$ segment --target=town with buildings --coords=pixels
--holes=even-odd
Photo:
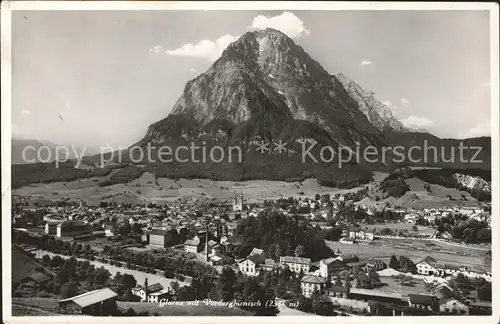
[[[488,202],[468,207],[454,207],[411,209],[397,207],[378,210],[358,204],[364,190],[349,194],[331,196],[327,194],[310,197],[293,197],[248,204],[243,194],[235,192],[232,200],[219,203],[175,203],[159,205],[152,203],[136,206],[101,203],[97,206],[88,206],[82,201],[62,201],[55,203],[33,205],[28,198],[17,197],[13,202],[13,242],[14,268],[18,257],[24,270],[13,273],[13,300],[39,296],[59,297],[54,312],[101,314],[103,303],[115,302],[108,312],[118,312],[116,304],[133,305],[158,304],[164,301],[222,301],[256,299],[252,301],[274,300],[279,307],[241,307],[252,314],[300,312],[322,315],[386,315],[390,316],[456,314],[491,314],[491,207]],[[140,314],[142,308],[129,307],[121,313]],[[249,294],[246,285],[260,288],[260,294]],[[26,262],[35,264],[31,270],[24,269]],[[88,274],[81,266],[99,273]]]

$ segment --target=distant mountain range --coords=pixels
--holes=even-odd
[[[94,155],[100,153],[98,149],[80,146],[64,145],[55,144],[47,141],[43,141],[32,139],[26,139],[18,137],[13,137],[11,143],[12,150],[11,157],[12,164],[26,164],[55,161],[56,157],[56,151],[59,150],[59,160],[76,159],[78,154],[79,156],[83,151],[85,156]],[[65,153],[69,151],[69,155]]]

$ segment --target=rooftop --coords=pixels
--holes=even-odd
[[[159,230],[153,230],[148,234],[153,235],[159,235],[163,236],[167,234],[167,231]]]
[[[256,264],[261,264],[265,262],[263,255],[257,254],[253,254],[255,255],[250,255],[247,259],[251,261]]]
[[[96,290],[89,292],[76,296],[59,301],[57,303],[62,304],[73,302],[83,308],[109,299],[118,296],[115,292],[108,288],[104,288],[102,289]]]
[[[436,289],[434,293],[438,299],[446,299],[452,297],[453,297],[453,293],[450,288],[449,288],[446,286],[440,286],[440,287]]]
[[[373,289],[374,290],[367,289],[355,288],[351,288],[350,291],[351,294],[356,294],[370,296],[386,297],[388,298],[401,299],[403,298],[401,294],[395,293],[385,292],[381,290],[377,290]]]
[[[301,279],[301,282],[319,284],[324,284],[326,281],[326,279],[322,277],[319,276],[307,275]]]
[[[409,299],[412,304],[427,305],[433,305],[435,300],[435,296],[427,295],[412,294],[408,294]]]
[[[283,256],[281,257],[280,258],[280,262],[294,263],[305,264],[309,265],[311,263],[311,259],[310,258],[306,258],[291,256]]]
[[[155,284],[149,285],[147,288],[147,292],[148,294],[151,293],[163,290],[163,286],[159,283],[157,283]]]
[[[47,281],[51,279],[51,277],[46,274],[39,272],[35,272],[31,274],[27,277],[38,283],[41,283]]]

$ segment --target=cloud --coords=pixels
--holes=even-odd
[[[468,130],[468,131],[460,137],[469,138],[485,136],[491,136],[491,124],[489,121],[485,121]]]
[[[21,111],[22,116],[23,115],[27,115],[31,114],[31,111],[26,109],[25,109]]]
[[[175,49],[164,49],[158,45],[150,49],[150,53],[159,54],[164,53],[173,56],[180,56],[198,58],[214,61],[218,59],[229,44],[237,40],[241,36],[234,36],[230,34],[226,34],[215,40],[204,39],[196,43],[187,43]],[[309,35],[310,31],[306,29],[303,22],[296,16],[292,13],[286,11],[281,14],[273,17],[268,17],[261,15],[254,17],[251,24],[247,29],[252,30],[261,30],[267,28],[272,28],[282,32],[291,38],[296,38],[305,35]]]
[[[409,100],[403,97],[403,98],[400,99],[401,104],[406,107],[409,105]]]
[[[371,65],[372,63],[372,62],[367,60],[363,60],[360,64],[361,67],[368,65]]]
[[[231,43],[235,41],[238,37],[227,34],[218,38],[218,39],[214,41],[206,40],[202,40],[195,44],[185,44],[178,48],[173,50],[166,50],[165,53],[169,55],[176,56],[183,56],[199,58],[208,59],[206,60],[214,61],[219,58],[222,53],[227,46]]]
[[[404,124],[404,126],[412,128],[423,128],[435,126],[435,124],[432,120],[425,118],[415,116],[411,116],[409,117],[400,121]]]
[[[268,28],[272,28],[278,30],[282,32],[291,38],[297,38],[303,35],[310,35],[310,31],[305,27],[303,22],[296,16],[292,13],[286,11],[281,14],[273,17],[268,17],[261,15],[253,18],[252,25],[247,29],[254,30],[260,30]]]
[[[157,54],[157,55],[165,52],[165,50],[161,47],[163,46],[157,45],[155,46],[149,50],[150,53]]]
[[[194,73],[198,72],[197,71],[195,68],[191,68],[187,71]]]

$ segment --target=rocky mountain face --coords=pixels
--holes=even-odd
[[[455,173],[454,175],[453,173],[453,177],[457,182],[457,183],[464,187],[468,189],[475,190],[486,193],[491,194],[491,182],[487,181],[482,178],[478,176],[473,176],[459,173]]]
[[[349,79],[341,73],[334,73],[335,77],[340,81],[348,93],[350,97],[354,99],[358,105],[359,108],[364,114],[372,125],[373,125],[381,131],[387,131],[387,130],[399,132],[405,132],[412,131],[404,126],[402,123],[393,116],[391,109],[376,99],[375,98],[373,93],[365,90],[355,82]]]
[[[283,138],[289,137],[293,139],[303,137],[312,138],[319,141],[329,139],[340,144],[352,146],[357,141],[367,144],[379,145],[383,142],[377,129],[366,117],[338,79],[326,71],[299,46],[281,32],[270,29],[261,31],[249,32],[230,45],[208,71],[188,82],[183,93],[174,106],[170,115],[163,120],[151,125],[143,141],[162,142],[177,136],[195,137],[206,132],[215,132],[232,140],[251,141],[262,137]],[[282,131],[291,124],[298,128]],[[311,133],[321,133],[319,139]],[[258,121],[270,121],[261,125]]]

